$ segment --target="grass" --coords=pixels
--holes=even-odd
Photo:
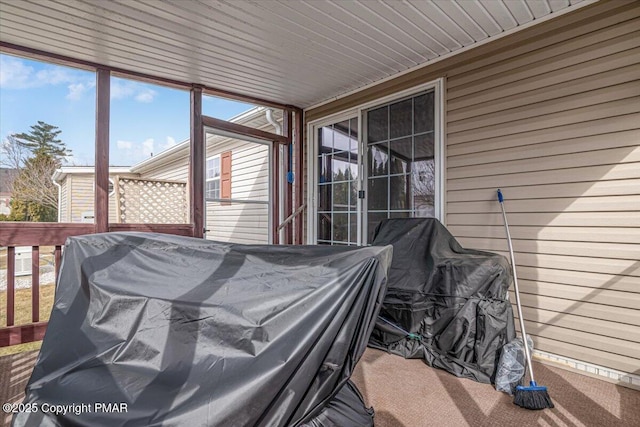
[[[54,256],[55,246],[40,246],[40,266],[42,266],[54,263]],[[3,246],[0,250],[0,270],[6,270],[7,266],[7,248]]]
[[[18,325],[31,323],[32,318],[31,301],[31,288],[27,289],[19,289],[15,291],[15,315],[14,324]],[[48,321],[54,300],[55,288],[53,284],[40,285],[40,321]],[[19,353],[21,352],[35,350],[40,348],[41,341],[0,348],[0,356]],[[7,292],[3,290],[0,294],[0,327],[6,327],[6,322]]]

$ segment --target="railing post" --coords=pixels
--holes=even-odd
[[[39,272],[40,268],[40,259],[39,246],[32,246],[32,285],[31,289],[32,303],[32,322],[35,323],[39,321],[39,305],[40,277]]]
[[[14,316],[15,294],[15,247],[9,246],[7,250],[7,317],[6,321],[7,327],[14,325]]]

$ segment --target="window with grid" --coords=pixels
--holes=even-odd
[[[207,200],[215,200],[220,199],[220,178],[221,174],[220,161],[220,156],[216,155],[207,159],[206,166],[206,175],[205,196]]]
[[[357,245],[357,190],[358,168],[358,138],[357,131],[358,127],[357,118],[318,128],[318,229],[317,244],[334,244]]]

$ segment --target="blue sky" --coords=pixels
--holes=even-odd
[[[95,113],[95,73],[6,55],[0,53],[0,137],[3,142],[9,134],[29,131],[31,126],[39,120],[57,126],[62,132],[59,137],[74,152],[68,164],[94,165]],[[130,166],[189,138],[189,92],[119,78],[111,77],[111,90],[110,165]],[[254,106],[218,98],[205,96],[203,102],[203,114],[226,120]]]

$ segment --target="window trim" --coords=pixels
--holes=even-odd
[[[421,92],[429,90],[434,90],[434,157],[437,170],[435,181],[436,196],[434,202],[435,217],[446,226],[445,213],[445,179],[444,110],[444,78],[440,78],[361,104],[355,107],[331,114],[307,123],[307,178],[307,203],[308,207],[307,222],[307,244],[317,244],[317,214],[318,166],[316,160],[318,145],[316,133],[318,128],[355,117],[358,121],[359,152],[364,153],[366,141],[364,131],[363,115],[366,111],[378,106],[415,95]],[[357,203],[358,221],[358,242],[362,241],[363,228],[361,223],[362,199],[358,199]],[[365,165],[361,161],[359,168],[358,191],[362,190],[362,175]]]

